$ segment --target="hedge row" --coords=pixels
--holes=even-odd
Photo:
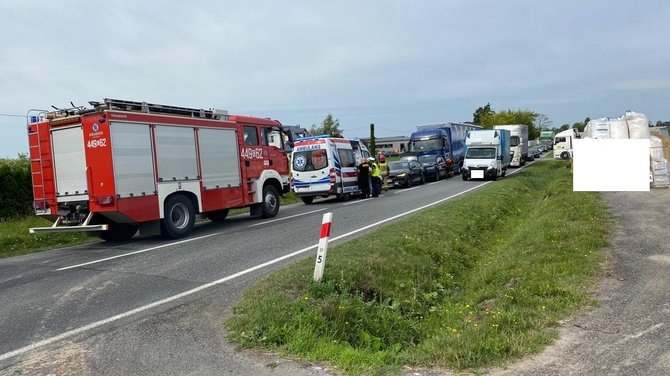
[[[33,203],[30,163],[27,155],[20,155],[16,159],[0,158],[0,184],[2,184],[2,189],[0,189],[0,221],[4,221],[29,215],[33,213],[32,201]]]

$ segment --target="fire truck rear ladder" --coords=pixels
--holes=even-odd
[[[50,214],[50,208],[47,212],[47,204],[45,188],[44,175],[42,157],[42,142],[41,142],[39,129],[34,129],[29,135],[29,136],[34,134],[37,140],[36,145],[29,145],[30,149],[37,149],[29,151],[29,156],[37,155],[37,158],[30,158],[32,179],[33,183],[34,208],[37,214]],[[37,123],[47,112],[42,110],[30,109],[26,117],[28,126],[33,123]],[[37,213],[37,207],[34,206],[37,202],[41,202],[41,213]],[[41,197],[35,197],[36,190],[40,190],[42,193]],[[40,168],[32,168],[36,163]]]

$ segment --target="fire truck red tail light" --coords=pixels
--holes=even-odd
[[[33,203],[33,205],[34,209],[39,210],[47,209],[49,206],[47,201],[43,200],[35,200]]]
[[[96,196],[95,199],[96,204],[100,206],[110,206],[114,204],[114,197],[112,196]]]

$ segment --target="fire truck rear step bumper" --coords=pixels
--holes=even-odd
[[[104,231],[108,230],[109,226],[108,224],[89,225],[89,223],[94,213],[89,213],[85,220],[81,225],[69,226],[61,226],[61,217],[58,218],[51,227],[38,227],[29,229],[29,233],[36,233],[59,232],[73,232]]]

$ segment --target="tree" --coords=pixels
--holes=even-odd
[[[535,120],[535,125],[539,131],[552,128],[553,123],[546,114],[540,113],[538,113]]]
[[[370,133],[369,150],[372,156],[376,155],[376,143],[374,131],[374,123],[371,123],[370,126]]]
[[[559,132],[566,130],[570,128],[570,125],[566,123],[567,124],[560,125],[562,126],[558,129],[558,133]]]
[[[333,115],[329,113],[319,126],[313,124],[309,132],[310,135],[317,135],[326,134],[332,137],[343,137],[342,131],[340,128],[339,119],[333,119]]]
[[[486,106],[477,108],[473,114],[473,124],[479,125],[483,125],[484,122],[490,117],[496,113],[492,109],[491,111],[491,106],[488,102]]]
[[[529,134],[529,139],[535,139],[539,137],[539,131],[534,124],[535,120],[538,115],[536,112],[529,110],[514,110],[509,109],[495,113],[485,118],[481,124],[484,129],[491,129],[496,125],[524,124],[528,126]]]

